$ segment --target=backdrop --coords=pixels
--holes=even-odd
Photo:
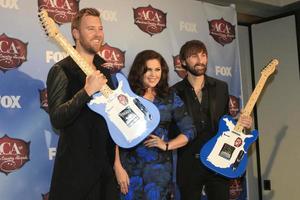
[[[112,71],[122,70],[126,74],[136,54],[144,49],[152,49],[162,53],[170,68],[170,85],[174,84],[184,76],[178,57],[180,47],[187,41],[193,39],[200,39],[207,45],[209,60],[207,74],[229,83],[231,96],[230,107],[233,115],[236,115],[239,109],[241,93],[240,78],[240,67],[238,43],[236,12],[234,6],[228,7],[222,7],[198,1],[190,0],[186,1],[178,0],[49,0],[0,0],[0,109],[0,188],[1,200],[34,200],[47,199],[58,137],[51,128],[47,111],[47,89],[45,85],[47,74],[52,65],[66,56],[62,49],[54,42],[46,36],[41,27],[37,14],[39,8],[44,8],[55,21],[62,34],[73,44],[70,32],[70,21],[78,9],[85,7],[94,7],[100,10],[105,32],[105,43],[99,54],[109,63]],[[244,179],[232,180],[231,189],[231,199],[246,199],[246,189]]]

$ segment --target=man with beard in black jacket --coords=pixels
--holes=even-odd
[[[52,178],[49,196],[49,200],[118,200],[118,191],[116,181],[113,170],[114,152],[114,144],[110,137],[108,128],[103,117],[87,108],[87,103],[91,100],[91,96],[102,88],[106,84],[113,88],[110,71],[102,66],[106,62],[97,54],[100,50],[104,36],[102,24],[99,11],[92,8],[85,8],[80,10],[71,23],[72,35],[75,41],[75,48],[82,58],[86,60],[91,67],[93,72],[87,76],[83,72],[70,56],[57,63],[50,69],[47,80],[47,84],[49,108],[50,119],[53,127],[59,131],[59,139]]]
[[[186,146],[178,149],[177,174],[177,180],[181,196],[181,200],[200,200],[203,186],[205,186],[205,191],[209,200],[229,200],[229,179],[226,178],[211,171],[202,164],[199,159],[199,152],[203,145],[217,133],[219,120],[222,116],[229,113],[228,108],[229,100],[228,87],[226,83],[220,80],[210,77],[205,74],[207,69],[208,57],[207,50],[205,44],[198,40],[192,40],[185,43],[181,48],[179,57],[183,67],[187,70],[187,75],[184,79],[173,86],[176,90],[178,94],[184,102],[187,108],[188,113],[193,119],[197,132],[197,137]],[[242,126],[246,128],[250,128],[252,124],[252,118],[249,116],[245,116],[241,115],[240,121]]]

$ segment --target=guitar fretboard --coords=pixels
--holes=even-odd
[[[242,114],[248,116],[250,116],[255,105],[257,101],[268,78],[270,74],[271,73],[263,74],[263,72],[257,84],[248,101],[244,109]],[[241,124],[240,120],[239,119],[234,129],[234,131],[238,132],[242,132],[244,128]],[[266,68],[271,67],[277,66],[279,62],[278,61],[277,59],[273,59],[270,63]]]

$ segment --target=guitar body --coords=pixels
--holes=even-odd
[[[93,95],[93,99],[88,103],[88,107],[92,110],[96,112],[104,117],[107,123],[111,136],[115,143],[124,148],[130,148],[136,145],[145,139],[156,128],[159,123],[160,119],[160,114],[158,108],[151,102],[133,93],[131,89],[125,76],[118,72],[116,75],[118,82],[118,88],[111,93],[108,97],[103,96],[100,92]]]
[[[228,115],[224,115],[219,122],[219,129],[217,134],[204,145],[200,151],[200,159],[203,164],[210,169],[226,177],[231,178],[236,178],[242,176],[246,169],[247,165],[247,151],[251,144],[257,139],[258,135],[258,131],[254,130],[249,134],[240,133],[233,130],[234,129],[236,122],[232,117]]]

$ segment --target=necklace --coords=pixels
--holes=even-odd
[[[200,104],[201,104],[202,100],[203,93],[201,88],[197,93],[196,91],[196,95]]]
[[[199,89],[195,91],[197,97],[200,104],[201,104],[202,100],[203,93],[202,90],[204,86],[204,81],[203,81]]]

